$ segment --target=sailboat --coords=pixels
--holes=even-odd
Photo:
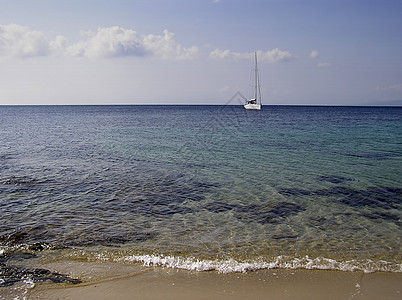
[[[257,62],[257,54],[255,51],[255,87],[255,93],[254,98],[251,99],[246,101],[246,103],[244,106],[245,109],[250,110],[261,110],[262,105],[261,102],[261,95],[259,79],[258,73]]]

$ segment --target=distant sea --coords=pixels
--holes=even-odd
[[[120,262],[202,271],[215,270],[222,273],[251,271],[272,268],[297,268],[373,272],[402,272],[401,236],[402,194],[402,107],[356,107],[266,106],[260,111],[245,111],[242,106],[0,106],[0,287],[47,280],[58,282],[69,281],[74,283],[76,279],[44,269],[30,269],[31,261],[73,260]]]

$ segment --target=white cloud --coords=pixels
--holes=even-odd
[[[69,56],[95,58],[108,58],[130,56],[148,56],[168,60],[188,60],[197,58],[199,55],[199,48],[194,46],[186,48],[176,42],[174,34],[165,29],[162,35],[140,35],[136,31],[115,26],[106,28],[99,28],[97,32],[83,31],[80,33],[84,37],[83,41],[70,45],[68,45],[66,38],[59,35],[52,41],[46,38],[45,34],[20,25],[11,24],[9,25],[0,25],[0,57],[12,57],[23,58],[50,55],[54,53],[63,54]]]
[[[14,24],[8,25],[0,25],[0,56],[5,57],[17,57],[22,58],[38,56],[43,56],[48,55],[51,51],[51,47],[50,43],[46,38],[44,34],[38,31],[32,30],[27,27]]]
[[[230,91],[230,86],[227,85],[219,89],[219,92],[223,93],[229,91]]]
[[[235,54],[229,50],[225,50],[215,49],[214,51],[210,52],[209,56],[212,58],[216,59],[220,59],[229,58],[233,59],[235,58]]]
[[[199,57],[199,51],[198,47],[194,46],[189,48],[184,48],[174,40],[174,34],[168,31],[169,30],[164,30],[164,35],[148,35],[144,37],[142,43],[147,52],[157,57],[164,59],[190,60]]]
[[[402,84],[397,84],[393,85],[384,87],[377,86],[376,89],[378,91],[402,91]]]
[[[59,36],[61,35],[57,36],[55,41],[51,41],[49,44],[50,51],[53,52],[57,52],[64,51],[67,45],[67,39],[63,36]]]
[[[264,60],[272,62],[276,62],[287,61],[296,57],[288,51],[283,51],[277,48],[276,48],[266,52],[265,53],[261,51],[257,51],[257,54],[260,58],[260,60],[264,61]]]
[[[318,63],[317,66],[317,67],[322,68],[328,67],[332,65],[331,64],[327,62],[320,62],[322,63]]]
[[[83,56],[91,58],[104,58],[128,56],[151,56],[163,59],[184,60],[193,59],[198,57],[199,51],[197,47],[184,48],[174,40],[174,34],[165,29],[162,35],[151,35],[141,36],[136,31],[129,29],[125,29],[117,26],[106,28],[99,28],[96,33],[85,33],[87,36],[87,40],[72,45],[67,48],[67,54],[74,56]]]
[[[296,57],[288,51],[284,51],[279,49],[280,48],[276,48],[266,52],[259,50],[257,54],[259,61],[278,62],[287,61]],[[251,59],[255,56],[253,52],[243,52],[245,53],[234,52],[230,50],[223,50],[217,49],[210,52],[209,57],[216,59],[229,59],[234,60],[247,59]]]
[[[128,56],[142,56],[146,54],[146,50],[143,48],[141,37],[134,30],[126,29],[115,26],[114,27],[104,28],[99,28],[96,34],[86,33],[83,34],[87,35],[87,40],[72,45],[67,48],[67,54],[74,56],[83,56],[91,58],[102,58]]]
[[[315,58],[319,57],[319,52],[315,50],[313,50],[312,52],[311,50],[310,57],[311,58]]]

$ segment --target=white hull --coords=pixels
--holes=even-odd
[[[250,110],[261,110],[261,104],[245,104],[244,107],[245,109]]]

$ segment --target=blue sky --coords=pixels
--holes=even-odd
[[[67,0],[0,0],[0,104],[225,104],[238,90],[247,97],[252,96],[251,83],[254,51],[258,52],[263,104],[379,105],[402,104],[402,1],[380,0],[203,0]]]

